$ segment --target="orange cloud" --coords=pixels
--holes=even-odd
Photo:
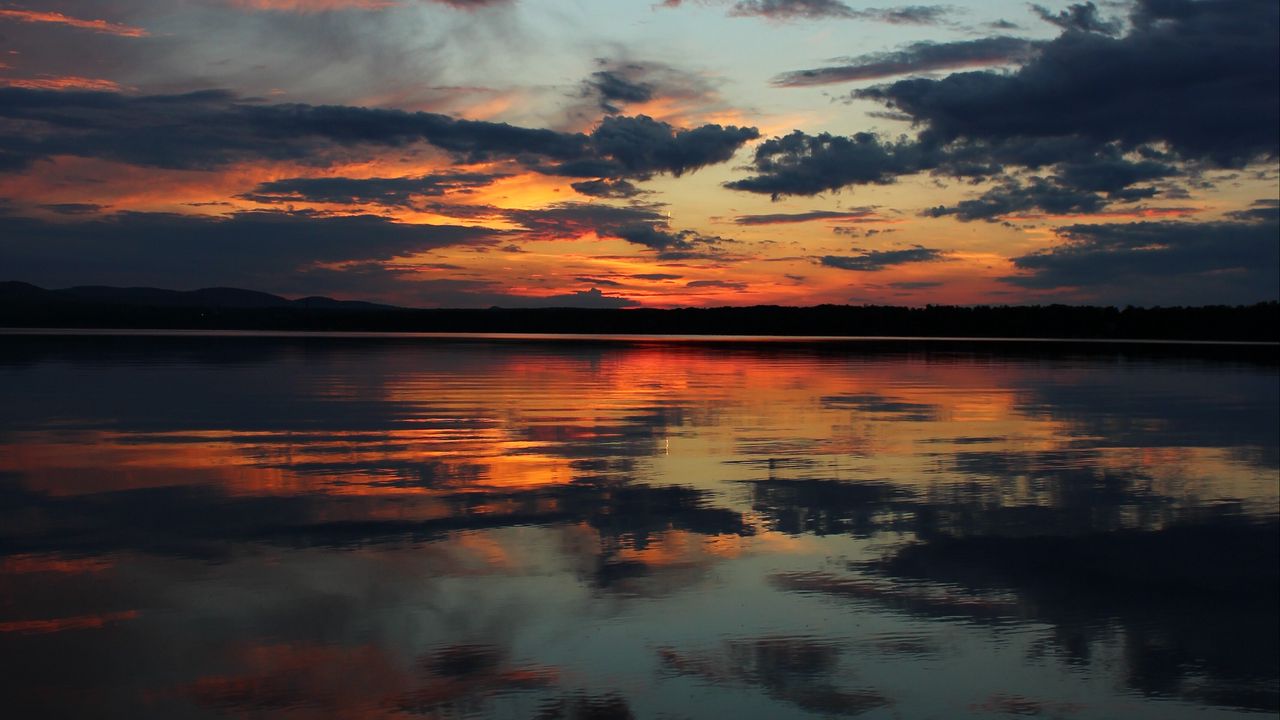
[[[263,205],[238,197],[264,182],[303,176],[316,176],[314,167],[295,162],[241,163],[212,172],[206,170],[143,168],[113,161],[62,156],[32,166],[24,172],[0,175],[0,195],[12,203],[36,206],[54,203],[84,203],[100,206],[104,211],[119,210],[209,214],[222,214],[240,209],[260,209]],[[423,175],[442,170],[484,172],[489,166],[452,166],[428,154],[404,162],[399,158],[379,157],[370,162],[335,164],[329,171],[329,175],[359,178],[393,175]],[[397,219],[427,221],[431,216],[406,211],[397,213]],[[370,204],[343,208],[353,213],[385,211]],[[329,204],[296,202],[294,208],[333,209]],[[480,200],[476,195],[465,195],[468,201]]]
[[[63,90],[72,89],[106,91],[119,91],[122,87],[117,83],[110,80],[77,76],[65,76],[61,77],[13,78],[0,78],[0,84],[10,87],[47,90]]]
[[[47,619],[0,622],[0,633],[11,632],[31,634],[44,634],[71,630],[98,629],[112,623],[138,618],[138,612],[134,610],[120,612]]]
[[[49,12],[15,9],[0,9],[0,19],[8,19],[21,22],[34,23],[52,23],[104,33],[127,37],[145,37],[150,34],[143,28],[121,24],[99,19],[84,19],[72,17],[58,12]]]

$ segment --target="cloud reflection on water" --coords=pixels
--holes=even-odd
[[[294,717],[503,714],[568,718],[673,711],[690,681],[712,705],[750,687],[775,714],[869,714],[928,701],[963,708],[1076,707],[1072,698],[1044,698],[1051,678],[972,697],[913,698],[855,659],[869,653],[902,678],[938,658],[993,654],[992,627],[1049,628],[1035,651],[1152,697],[1223,708],[1276,708],[1275,366],[1106,355],[1063,359],[909,351],[864,354],[799,347],[531,344],[311,339],[17,339],[0,364],[7,401],[0,423],[0,650],[28,661],[0,679],[14,705],[72,714],[103,707],[124,717],[288,711]],[[1119,667],[1092,659],[1117,643],[1124,649]],[[956,622],[981,631],[963,641],[948,637]],[[825,630],[802,631],[813,616]]]

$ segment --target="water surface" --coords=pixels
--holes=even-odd
[[[1200,718],[1276,711],[1280,706],[1277,602],[1280,381],[1269,353],[1141,352],[1124,348],[1016,350],[987,345],[616,342],[537,342],[452,338],[4,336],[0,364],[0,700],[15,717],[530,717]]]

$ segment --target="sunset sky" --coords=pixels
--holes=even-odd
[[[0,278],[55,288],[77,285],[250,288],[289,296],[324,295],[421,307],[628,306],[988,303],[1237,304],[1280,298],[1280,4],[1273,0],[1163,0],[1041,5],[1001,0],[902,5],[878,0],[29,0],[0,3]]]

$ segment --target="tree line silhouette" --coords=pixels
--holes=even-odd
[[[931,305],[922,307],[821,305],[806,307],[774,306],[657,309],[647,308],[609,309],[563,308],[413,309],[316,297],[292,300],[264,293],[224,288],[185,292],[139,288],[77,288],[49,291],[23,283],[0,283],[0,326],[11,327],[395,332],[819,336],[864,337],[1033,338],[1243,341],[1280,341],[1280,304],[1273,301],[1246,306],[1130,307],[1060,305],[959,306]]]

